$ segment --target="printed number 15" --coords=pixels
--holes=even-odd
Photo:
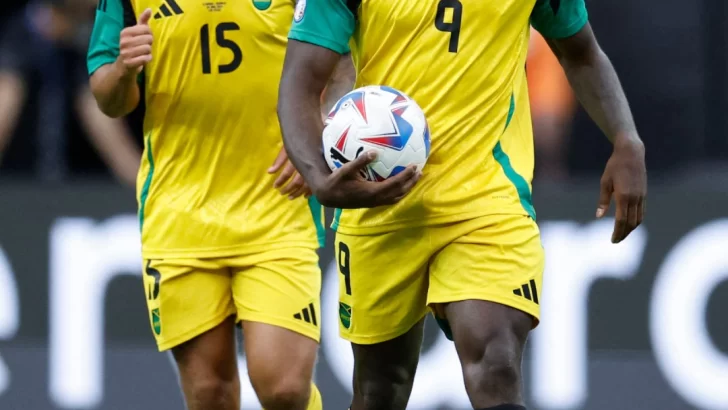
[[[461,28],[462,12],[462,3],[458,0],[440,0],[435,18],[435,27],[440,31],[450,33],[449,52],[453,53],[457,53],[459,44],[459,37]],[[445,16],[448,9],[452,11],[450,22],[445,22]]]
[[[219,74],[224,74],[232,72],[239,68],[243,59],[243,54],[239,45],[232,40],[226,38],[226,32],[240,30],[240,27],[235,22],[224,22],[218,24],[215,28],[215,37],[217,45],[221,48],[227,49],[231,51],[233,55],[233,59],[230,63],[217,66]],[[210,29],[209,25],[205,24],[200,31],[201,48],[202,58],[202,70],[203,74],[212,74],[210,42]]]

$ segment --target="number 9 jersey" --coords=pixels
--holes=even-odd
[[[422,178],[410,193],[394,206],[337,212],[334,227],[339,233],[363,235],[390,232],[413,227],[453,223],[490,215],[522,215],[536,219],[531,197],[531,185],[534,163],[533,141],[525,67],[531,24],[548,38],[571,37],[588,22],[584,0],[308,0],[299,4],[289,38],[314,44],[342,54],[350,50],[357,70],[356,87],[371,85],[386,85],[405,92],[422,107],[431,130],[431,152]]]
[[[317,230],[323,210],[314,200],[289,200],[273,188],[274,177],[266,172],[283,146],[276,112],[278,88],[287,42],[287,35],[294,12],[294,0],[100,0],[88,56],[89,74],[115,61],[119,54],[119,37],[123,28],[135,25],[140,14],[148,8],[152,10],[150,25],[154,38],[151,62],[145,67],[142,79],[145,92],[144,153],[137,183],[137,190],[144,259],[183,258],[208,258],[257,253],[275,245],[316,248],[322,237]]]

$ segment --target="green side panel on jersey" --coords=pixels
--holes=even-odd
[[[313,221],[316,227],[318,243],[321,248],[325,247],[326,237],[326,230],[324,224],[324,208],[314,196],[311,196],[308,200],[308,204],[312,215]]]
[[[342,54],[349,52],[349,40],[355,30],[356,20],[354,15],[347,4],[347,0],[300,0],[294,15],[294,20],[289,33],[289,38],[295,40],[320,46]]]
[[[149,163],[149,170],[142,188],[140,196],[139,218],[140,232],[143,228],[145,215],[145,208],[149,193],[155,169],[154,160],[152,152],[151,138],[151,134],[149,134],[146,139],[147,160]]]
[[[535,209],[532,202],[532,194],[528,183],[513,167],[508,156],[503,150],[500,141],[498,141],[492,151],[494,158],[501,166],[506,176],[515,187],[517,191],[519,198],[521,204],[531,218],[536,221],[536,216]],[[512,94],[509,106],[509,110],[506,122],[506,129],[508,128],[515,112],[515,98]]]
[[[87,67],[90,76],[102,66],[108,64],[115,62],[119,54],[119,44],[120,34],[124,27],[124,11],[120,0],[100,0],[97,7],[93,31],[90,40],[87,56]]]
[[[537,0],[537,1],[531,16],[531,25],[545,37],[552,39],[560,39],[572,36],[579,32],[588,23],[588,15],[584,0]]]
[[[341,217],[342,209],[338,209],[338,207],[335,211],[333,221],[331,226],[332,230],[337,231],[339,225],[340,217]]]

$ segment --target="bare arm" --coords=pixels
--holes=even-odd
[[[621,85],[617,75],[609,59],[599,46],[590,25],[588,24],[575,35],[564,39],[551,39],[547,40],[551,48],[559,60],[564,69],[575,94],[591,117],[613,144],[618,144],[623,142],[641,145],[627,99]]]
[[[356,74],[350,52],[341,56],[334,72],[325,88],[321,106],[322,116],[326,117],[338,100],[353,89],[356,79]]]
[[[25,97],[25,87],[21,79],[17,76],[8,72],[0,72],[0,162],[20,113]]]
[[[84,88],[78,97],[77,106],[82,122],[94,146],[104,161],[118,179],[127,186],[134,187],[136,183],[136,178],[140,162],[141,153],[122,120],[112,119],[103,114],[97,107],[90,90]]]
[[[119,60],[115,63],[102,66],[91,76],[90,81],[91,90],[101,111],[108,116],[114,118],[118,118],[126,115],[130,113],[135,109],[139,102],[140,96],[140,92],[136,77],[136,72],[131,72],[125,68]]]
[[[321,139],[323,124],[321,116],[321,95],[341,57],[338,53],[325,48],[290,39],[288,46],[280,87],[278,107],[278,114],[286,150],[295,167],[316,194],[316,188],[331,173],[323,157]]]
[[[639,226],[644,217],[647,188],[644,145],[640,139],[624,92],[611,62],[599,46],[590,25],[588,24],[574,35],[563,39],[549,40],[549,44],[563,66],[576,95],[591,117],[614,145],[613,153],[607,164],[600,183],[600,197],[596,215],[599,219],[605,215],[614,196],[616,204],[615,226],[612,237],[613,244],[620,242]]]
[[[325,118],[338,100],[347,93],[352,90],[356,76],[350,53],[341,56],[341,57],[321,96],[320,101],[321,117]],[[282,194],[288,195],[290,199],[294,199],[302,195],[307,196],[311,195],[311,190],[305,183],[302,177],[296,170],[289,160],[284,146],[273,164],[267,171],[272,174],[281,171],[274,183],[274,187],[280,190]]]
[[[145,65],[151,61],[153,37],[149,24],[152,13],[151,9],[145,9],[141,14],[136,25],[122,29],[120,34],[118,55],[113,63],[102,65],[92,74],[90,82],[92,92],[102,112],[113,118],[122,117],[132,112],[139,103],[140,93],[137,77],[142,71]]]

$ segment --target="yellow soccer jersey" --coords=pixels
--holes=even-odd
[[[424,109],[431,131],[431,153],[422,178],[410,194],[394,206],[369,209],[337,211],[333,227],[343,233],[360,234],[391,231],[411,226],[454,222],[491,214],[524,214],[536,218],[531,199],[531,182],[534,164],[533,140],[525,74],[525,67],[531,23],[548,38],[567,38],[579,31],[588,22],[584,0],[306,0],[298,4],[289,38],[325,47],[342,54],[351,49],[357,72],[357,86],[384,85],[399,89],[414,99]]]
[[[294,0],[100,0],[88,58],[89,71],[92,75],[100,66],[115,62],[119,52],[119,35],[122,29],[136,23],[136,17],[149,7],[154,12],[150,24],[154,37],[152,62],[145,67],[144,74],[146,112],[144,121],[145,147],[137,188],[144,258],[218,257],[256,252],[272,245],[317,247],[316,222],[320,225],[322,209],[314,199],[308,205],[305,199],[290,201],[272,188],[274,177],[266,173],[283,145],[276,112],[278,88],[289,30],[294,10]]]

